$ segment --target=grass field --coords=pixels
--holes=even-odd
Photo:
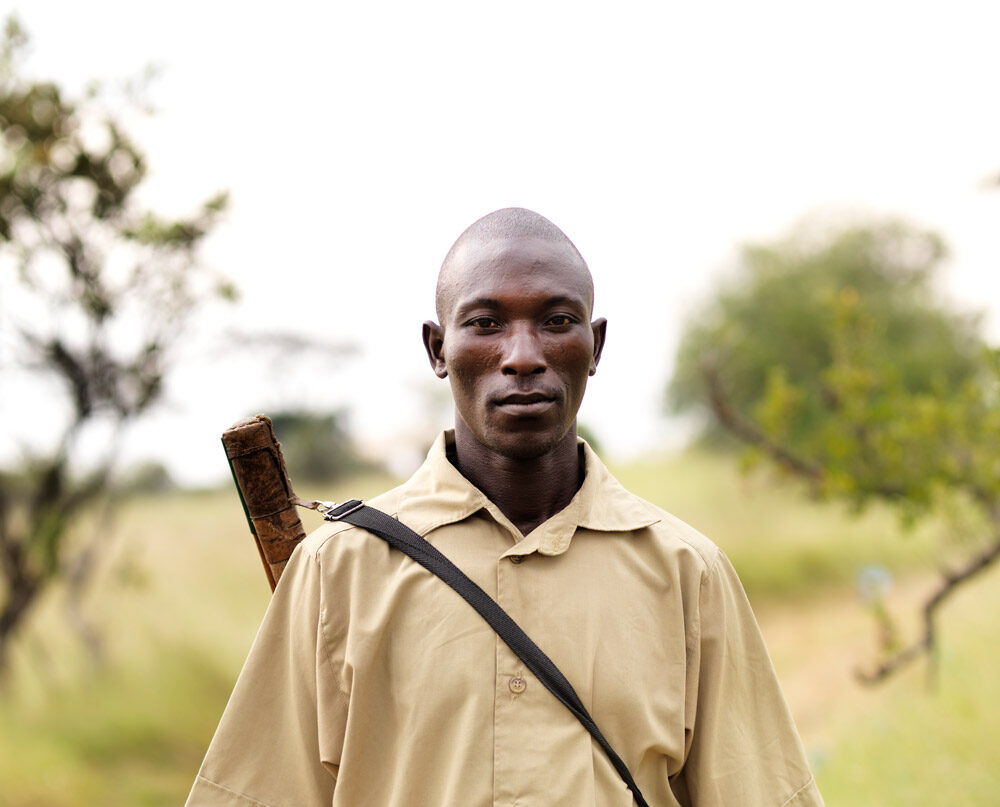
[[[903,615],[934,581],[923,569],[937,539],[932,527],[902,538],[890,514],[875,511],[856,521],[834,507],[820,507],[760,478],[742,479],[729,461],[703,453],[615,469],[625,484],[692,523],[722,545],[741,571],[830,807],[918,807],[948,803],[977,807],[1000,804],[1000,771],[997,767],[1000,641],[1000,572],[993,570],[957,597],[943,612],[936,686],[930,689],[924,663],[877,689],[860,688],[851,671],[871,658],[874,627],[854,593],[854,576],[861,565],[878,564],[893,569],[897,579],[894,607]],[[136,501],[123,510],[111,541],[115,549],[85,601],[85,613],[105,636],[105,661],[97,668],[67,625],[63,593],[54,590],[41,606],[15,652],[13,673],[0,698],[0,807],[181,805],[268,601],[268,589],[234,493],[227,490]],[[389,480],[367,477],[330,490],[300,492],[327,497],[366,496],[386,487]]]

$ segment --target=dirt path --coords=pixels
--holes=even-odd
[[[838,592],[793,607],[763,605],[757,609],[758,618],[786,695],[807,748],[821,752],[832,745],[843,727],[884,700],[888,689],[898,685],[895,678],[877,686],[864,686],[855,677],[855,670],[871,666],[876,657],[876,624],[854,592]],[[942,608],[939,616],[940,634],[947,643],[949,634],[961,621],[982,619],[983,610],[1000,599],[1000,567],[969,584]],[[937,575],[921,575],[896,584],[890,598],[890,608],[899,621],[904,641],[910,641],[918,632],[919,606],[937,583]],[[897,675],[915,680],[922,686],[928,669],[926,660],[921,659]]]

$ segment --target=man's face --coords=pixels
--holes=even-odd
[[[571,431],[590,376],[595,372],[603,343],[605,320],[590,322],[592,295],[589,275],[580,258],[565,244],[532,238],[522,238],[467,245],[453,258],[439,328],[430,323],[425,326],[425,343],[436,374],[449,377],[457,413],[456,427],[491,452],[513,459],[533,459],[550,452]]]

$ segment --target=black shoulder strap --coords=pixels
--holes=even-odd
[[[388,515],[357,500],[351,500],[325,511],[325,519],[335,521],[344,521],[367,530],[406,554],[440,578],[462,596],[488,623],[525,665],[567,709],[574,714],[602,748],[625,783],[640,807],[649,807],[625,764],[606,740],[585,708],[573,688],[556,666],[493,599],[437,549],[410,528]]]

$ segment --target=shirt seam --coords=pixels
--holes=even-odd
[[[201,774],[197,774],[197,779],[229,795],[237,798],[257,807],[272,807],[272,806],[248,796],[230,789],[219,783],[209,779]]]
[[[435,530],[447,525],[458,524],[470,518],[482,509],[484,509],[482,505],[473,510],[463,515],[459,518],[447,517],[442,517],[442,519],[430,522],[429,525],[420,525],[422,530],[416,530],[425,540],[429,534]],[[392,514],[395,519],[399,520],[398,511]]]
[[[715,551],[715,558],[710,565],[699,551],[699,556],[706,565],[699,582],[696,617],[692,622],[691,628],[685,639],[685,649],[688,656],[696,654],[699,666],[701,662],[701,651],[694,652],[701,642],[703,607],[706,583],[716,570],[722,551],[716,546]],[[690,740],[688,740],[687,716],[685,716],[685,737],[683,755],[680,767],[676,774],[682,773],[686,767],[690,749]],[[693,735],[698,718],[698,698],[696,693],[694,705],[694,714],[690,730]],[[700,677],[696,687],[700,687]]]
[[[706,564],[706,569],[705,578],[715,575],[723,556],[723,552],[718,546],[714,546],[714,556],[709,564],[708,559],[703,559]]]
[[[339,522],[331,528],[331,531],[320,540],[309,554],[313,556],[317,559],[319,554],[322,550],[326,543],[339,534],[349,529],[353,526],[346,522]]]
[[[437,520],[432,521],[428,524],[423,524],[419,525],[419,530],[406,523],[401,521],[399,513],[403,505],[402,497],[396,508],[391,511],[384,511],[388,515],[419,535],[426,540],[429,534],[440,527],[452,524],[458,524],[475,515],[479,510],[483,509],[482,505],[478,506],[474,509],[456,518],[451,515],[443,515]]]
[[[793,803],[798,797],[815,784],[815,778],[811,775],[806,783],[792,794],[788,799],[781,803],[781,807],[787,807]]]
[[[451,515],[443,516],[439,519],[426,524],[421,524],[418,530],[409,524],[402,523],[410,529],[414,530],[417,534],[426,539],[429,534],[440,527],[460,523],[469,518],[484,507],[479,505],[477,508],[457,518]],[[326,543],[341,533],[354,529],[372,535],[370,531],[347,522],[339,522],[336,527],[319,541],[314,548],[314,553],[318,555],[322,550]],[[399,513],[400,506],[391,511],[387,510],[381,511],[400,522]]]
[[[330,667],[337,689],[347,704],[351,698],[342,685],[341,678],[333,663],[333,642],[328,634],[327,625],[327,610],[323,584],[322,563],[320,557],[316,556],[311,558],[317,566],[320,581],[319,592],[320,603],[319,622],[319,630],[322,636],[325,659],[326,665]]]
[[[721,548],[715,547],[714,557],[709,565],[703,557],[703,562],[706,562],[706,567],[701,577],[699,584],[697,618],[692,626],[693,629],[688,639],[687,646],[689,649],[697,645],[701,640],[701,628],[705,586],[708,580],[715,575],[720,564],[723,554]]]
[[[690,538],[682,532],[672,530],[672,537],[686,545],[696,553],[706,568],[706,574],[710,574],[719,561],[720,548],[714,542],[710,542],[710,548],[714,557],[709,556],[706,552],[704,547],[700,546],[698,542]],[[663,511],[666,517],[661,518],[659,522],[668,525],[671,519],[676,518]]]

